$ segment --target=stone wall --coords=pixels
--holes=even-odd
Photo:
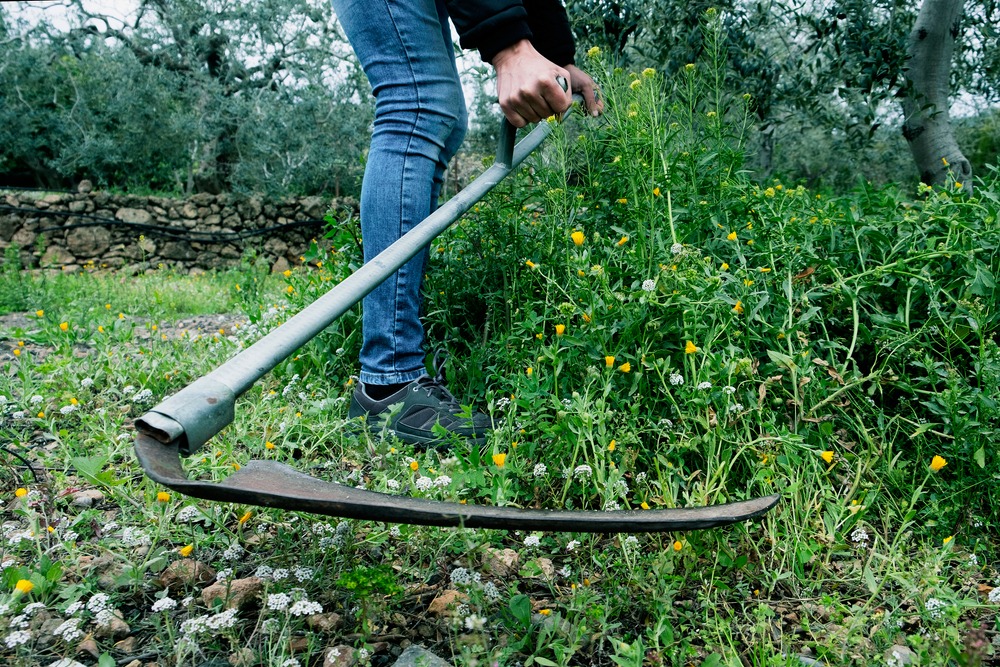
[[[223,268],[238,263],[245,252],[251,249],[267,259],[275,272],[283,271],[307,249],[312,239],[322,239],[324,231],[323,216],[332,209],[339,220],[358,210],[354,200],[312,197],[268,203],[254,198],[238,199],[230,195],[197,194],[185,199],[114,194],[93,190],[85,180],[77,193],[48,194],[28,192],[6,193],[0,203],[0,262],[11,245],[19,248],[22,267],[77,271],[85,269],[112,269],[135,273],[163,265],[190,271]]]

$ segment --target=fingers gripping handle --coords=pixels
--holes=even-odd
[[[517,128],[513,126],[507,118],[502,118],[498,144],[497,154],[495,162],[505,168],[511,168],[513,157],[513,150],[515,142],[515,137]],[[557,76],[556,80],[565,92],[570,88],[568,82],[563,76]],[[581,101],[578,96],[574,96],[574,101]]]

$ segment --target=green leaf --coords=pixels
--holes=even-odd
[[[537,656],[533,656],[532,658],[534,662],[545,667],[558,667],[557,663],[549,659]]]
[[[985,447],[980,447],[974,454],[974,461],[978,464],[980,468],[985,468],[986,464],[985,459]]]
[[[976,265],[976,274],[970,288],[971,293],[978,296],[991,296],[993,291],[997,286],[996,279],[988,267],[982,262],[977,260]]]
[[[785,368],[790,371],[796,371],[797,367],[792,357],[786,354],[772,350],[768,350],[767,353],[771,360],[773,362],[779,366]]]

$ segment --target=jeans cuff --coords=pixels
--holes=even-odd
[[[427,375],[427,371],[422,368],[413,371],[392,373],[369,373],[362,371],[359,375],[359,381],[365,384],[384,385],[409,383],[422,376]]]

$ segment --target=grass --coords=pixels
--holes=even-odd
[[[37,477],[15,458],[0,473],[3,513],[0,655],[10,665],[47,664],[63,656],[108,666],[138,656],[161,665],[199,665],[227,659],[240,664],[319,665],[327,648],[352,652],[362,664],[387,665],[405,641],[423,643],[456,665],[741,665],[998,664],[998,435],[1000,227],[996,171],[980,180],[975,194],[864,188],[837,196],[777,182],[754,185],[742,171],[742,142],[753,100],[718,94],[717,56],[670,76],[610,71],[602,80],[609,111],[604,122],[562,126],[543,153],[433,244],[426,300],[428,338],[451,353],[448,379],[464,400],[503,420],[484,449],[419,452],[348,423],[346,412],[359,344],[359,312],[353,310],[251,389],[238,403],[236,421],[187,463],[192,475],[219,480],[250,458],[273,458],[340,483],[457,502],[549,508],[602,509],[699,505],[777,493],[782,503],[760,522],[686,534],[589,536],[393,526],[194,501],[161,489],[141,475],[131,455],[131,421],[152,405],[249,345],[352,271],[360,260],[352,230],[336,229],[284,276],[271,277],[250,256],[240,270],[191,278],[159,269],[133,279],[98,273],[59,277],[4,271],[1,284],[3,446],[30,462]],[[212,580],[252,589],[234,614],[205,589]],[[212,568],[203,581],[178,581],[176,567],[189,558]],[[88,506],[79,493],[92,488],[102,496]]]

